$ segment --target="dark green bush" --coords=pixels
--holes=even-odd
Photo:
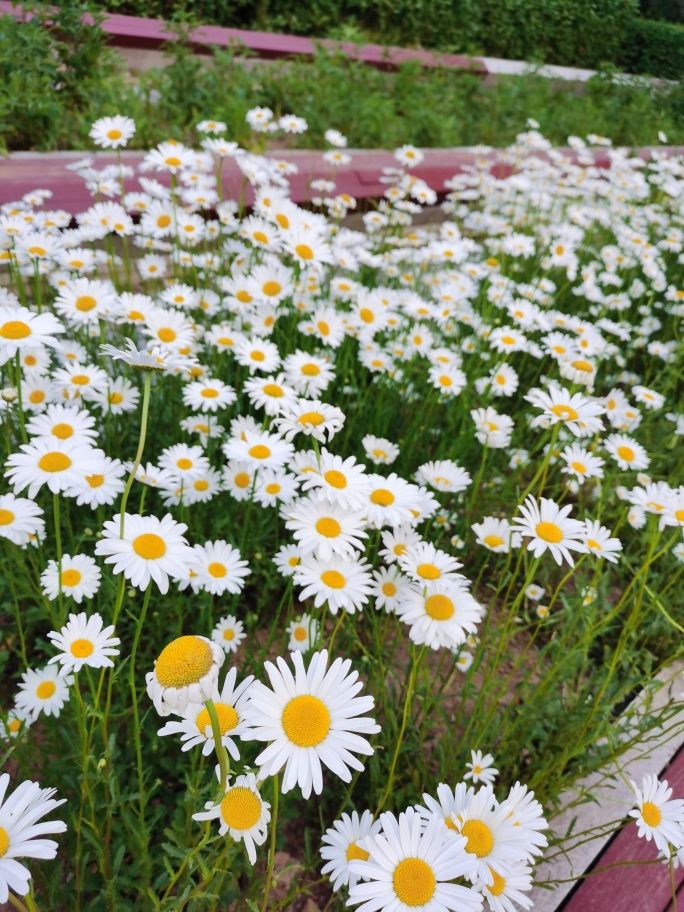
[[[641,13],[645,18],[652,19],[662,19],[674,22],[684,23],[684,0],[640,0],[640,7]]]
[[[619,62],[622,67],[630,72],[639,72],[674,80],[678,80],[684,77],[684,26],[661,21],[637,19],[628,27]]]

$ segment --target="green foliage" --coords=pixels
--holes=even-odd
[[[637,19],[629,25],[619,59],[620,64],[627,70],[646,73],[674,80],[678,80],[684,77],[684,26],[661,21]]]
[[[121,93],[123,82],[116,72],[117,58],[106,46],[103,32],[97,26],[99,18],[95,16],[95,26],[83,22],[83,14],[91,11],[89,5],[78,0],[66,0],[48,11],[44,4],[23,4],[34,16],[29,22],[19,22],[9,15],[0,18],[0,148],[4,144],[11,148],[52,148],[73,146],[75,140],[84,143],[89,125],[83,118],[88,112],[113,103]]]
[[[178,39],[168,44],[169,66],[142,73],[137,84],[126,84],[101,46],[80,90],[75,63],[66,68],[53,61],[55,36],[31,24],[19,26],[9,18],[0,21],[8,39],[0,42],[0,74],[12,88],[0,102],[0,139],[9,149],[91,148],[88,132],[91,122],[99,116],[121,112],[134,117],[138,129],[133,144],[143,149],[170,137],[191,141],[196,123],[207,116],[226,121],[230,137],[244,144],[250,140],[244,114],[255,105],[269,105],[276,113],[294,112],[306,118],[310,130],[292,142],[301,147],[322,148],[324,131],[332,125],[346,133],[353,148],[395,147],[409,141],[423,146],[506,145],[524,128],[527,117],[536,118],[551,141],[562,145],[570,134],[604,133],[608,122],[615,141],[634,145],[654,143],[660,129],[674,142],[684,138],[684,99],[681,87],[654,90],[650,85],[620,85],[606,76],[599,76],[580,89],[574,84],[552,81],[535,75],[499,78],[491,85],[466,72],[421,69],[417,64],[406,63],[396,73],[382,72],[339,55],[320,51],[312,63],[294,60],[270,64],[252,64],[234,51],[216,49],[210,63],[192,54],[179,28]],[[2,53],[9,45],[22,48],[20,55]],[[60,78],[65,88],[54,89]]]
[[[680,33],[649,27],[654,24],[639,18],[639,0],[338,0],[309,0],[292,5],[288,0],[261,0],[257,3],[214,0],[185,0],[179,3],[162,0],[113,0],[108,7],[136,15],[210,22],[226,26],[287,32],[357,41],[372,40],[385,44],[414,45],[442,50],[594,68],[606,63],[629,67],[630,71],[678,79],[682,67],[672,64],[672,59],[681,60],[684,42]],[[684,20],[684,0],[641,0],[642,15],[655,19]]]

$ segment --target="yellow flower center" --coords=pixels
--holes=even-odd
[[[589,538],[586,541],[586,546],[592,550],[602,551],[602,548],[599,542],[593,539]]]
[[[85,477],[88,484],[91,488],[96,488],[101,487],[105,480],[105,478],[102,474],[93,474]]]
[[[317,328],[322,335],[326,336],[330,334],[330,328],[329,324],[325,321],[319,320],[317,324]]]
[[[441,576],[441,572],[438,567],[431,563],[421,563],[416,569],[416,571],[421,578],[431,580],[439,579]]]
[[[215,398],[219,395],[218,391],[214,388],[206,388],[201,391],[201,396],[205,398]]]
[[[438,621],[444,621],[449,619],[454,615],[455,609],[453,601],[443,594],[434,594],[425,599],[425,610],[429,617]]]
[[[84,374],[78,374],[71,377],[72,384],[77,385],[83,386],[87,385],[90,381],[89,376]]]
[[[39,699],[46,700],[53,696],[56,691],[56,685],[52,680],[47,680],[40,683],[36,689],[36,695]]]
[[[7,831],[4,827],[0,826],[0,859],[4,856],[8,850],[10,845],[10,840],[9,835]]]
[[[551,407],[551,411],[558,417],[565,421],[576,420],[578,417],[578,411],[567,405],[558,404]]]
[[[345,476],[342,472],[335,470],[329,470],[323,474],[324,480],[331,486],[337,489],[343,489],[347,487],[347,480]]]
[[[592,373],[594,369],[593,365],[588,361],[582,359],[571,361],[571,366],[578,370],[582,372],[588,373]]]
[[[70,651],[75,658],[81,659],[89,657],[94,652],[94,644],[89,640],[81,638],[74,640],[70,647]]]
[[[133,541],[133,549],[138,556],[146,560],[156,560],[164,556],[166,552],[166,545],[163,539],[159,535],[152,533],[144,533],[137,536]]]
[[[305,244],[299,244],[295,246],[295,251],[300,258],[308,261],[314,258],[314,253],[311,247]]]
[[[262,806],[259,798],[250,788],[238,786],[230,789],[221,801],[221,816],[228,827],[234,830],[246,831],[251,829],[258,823],[261,816]]]
[[[346,852],[346,861],[357,860],[367,861],[369,858],[369,853],[354,842],[351,842],[348,846]]]
[[[29,399],[32,404],[38,404],[44,400],[45,396],[44,391],[40,390],[33,390],[29,395]]]
[[[628,462],[632,462],[635,458],[635,451],[630,447],[625,445],[617,446],[617,453],[623,461]]]
[[[311,411],[303,414],[298,418],[298,422],[303,425],[319,426],[325,421],[325,417],[319,412]]]
[[[283,287],[276,280],[271,280],[264,283],[262,287],[263,293],[268,296],[275,296],[279,294]]]
[[[193,466],[192,460],[185,457],[181,457],[183,458],[178,459],[176,464],[179,469],[184,470],[189,470]]]
[[[122,136],[122,132],[118,129],[112,128],[107,133],[107,138],[114,141],[120,139]]]
[[[316,523],[315,527],[317,532],[324,537],[334,538],[340,535],[341,531],[341,526],[338,521],[331,517],[321,517]]]
[[[44,454],[39,460],[38,467],[43,471],[49,473],[55,473],[68,470],[72,464],[72,460],[66,454],[55,451]]]
[[[252,458],[259,459],[264,459],[269,458],[271,454],[271,450],[268,446],[261,444],[257,444],[249,449],[248,453]]]
[[[5,526],[11,524],[15,519],[15,515],[12,511],[2,508],[0,510],[0,526]]]
[[[74,432],[72,426],[66,423],[59,423],[54,425],[52,429],[52,434],[59,439],[67,439],[72,436]]]
[[[387,581],[382,586],[382,591],[385,596],[391,597],[395,595],[397,591],[397,587],[394,583]]]
[[[579,473],[582,474],[586,473],[587,469],[585,464],[578,461],[574,461],[570,463],[572,468]]]
[[[335,589],[342,589],[346,584],[346,579],[340,572],[333,570],[326,570],[321,575],[321,581],[330,588]]]
[[[41,257],[45,256],[47,252],[45,248],[41,246],[33,246],[27,249],[29,253],[37,257]]]
[[[223,636],[224,640],[228,641],[228,642],[232,641],[235,637],[235,632],[232,628],[228,628],[224,631]]]
[[[424,860],[417,858],[406,858],[399,862],[394,870],[392,878],[394,891],[397,897],[401,902],[410,907],[419,907],[428,903],[432,898],[436,889],[436,879],[432,867]]]
[[[249,487],[251,482],[250,477],[247,473],[241,472],[236,474],[234,479],[236,486],[243,489]]]
[[[9,732],[13,734],[17,734],[21,729],[22,725],[22,721],[18,718],[8,719],[7,728]],[[0,858],[2,855],[2,851],[0,846]]]
[[[227,574],[227,570],[224,564],[217,562],[213,562],[208,565],[207,570],[210,575],[215,578],[224,578]]]
[[[239,719],[238,714],[232,705],[220,703],[215,703],[216,714],[218,719],[221,736],[232,730],[237,726]],[[207,709],[203,708],[196,717],[196,726],[200,734],[204,735],[206,731],[207,727],[211,727],[211,720]]]
[[[559,543],[563,538],[563,532],[556,523],[543,521],[536,525],[535,530],[537,536],[543,540],[550,543]]]
[[[3,323],[0,327],[0,337],[9,340],[16,340],[25,338],[31,335],[31,330],[30,325],[22,321],[10,321]]]
[[[504,539],[500,536],[493,534],[485,536],[483,540],[486,545],[492,548],[499,547],[504,544]]]
[[[97,304],[96,299],[89,295],[82,295],[75,300],[75,308],[81,312],[87,312],[95,308]]]
[[[330,713],[325,703],[317,697],[308,694],[304,694],[291,699],[284,708],[281,721],[285,733],[289,740],[297,746],[305,748],[316,746],[325,740],[330,730],[331,724],[331,718]]]
[[[182,162],[178,157],[174,156],[170,156],[165,159],[165,164],[170,167],[179,167]]]
[[[660,824],[662,817],[661,811],[654,803],[647,801],[642,804],[641,810],[642,818],[647,825],[651,827],[656,827]]]
[[[506,879],[489,866],[489,870],[493,878],[493,883],[489,886],[487,888],[490,894],[494,896],[498,896],[502,894],[506,886]]]
[[[196,636],[182,636],[171,642],[163,649],[156,662],[155,671],[157,679],[161,686],[165,688],[170,687],[178,688],[185,687],[198,682],[209,672],[212,666],[213,658],[211,647],[206,641]]]
[[[480,858],[486,857],[492,851],[494,844],[494,840],[492,832],[488,825],[482,821],[477,819],[472,819],[465,822],[461,829],[461,834],[467,838],[466,851]]]
[[[156,221],[157,226],[162,229],[168,227],[171,222],[171,218],[168,214],[162,213],[164,214],[159,215]]]
[[[370,496],[370,499],[374,504],[382,506],[390,506],[395,500],[394,494],[390,490],[382,488],[374,490]]]
[[[272,383],[268,383],[263,386],[262,391],[265,395],[276,398],[280,398],[285,394],[281,386]]]
[[[257,243],[264,244],[268,244],[268,236],[262,231],[258,230],[253,233],[253,238]]]
[[[82,578],[82,574],[76,568],[69,568],[61,572],[61,582],[63,586],[72,587],[78,585]]]
[[[320,372],[320,367],[313,363],[306,363],[301,368],[301,373],[306,376],[317,376]]]

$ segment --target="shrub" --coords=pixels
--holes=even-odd
[[[684,75],[684,27],[667,22],[638,19],[629,25],[619,60],[620,64],[628,71],[633,72],[647,73],[651,75],[674,80],[681,79]]]

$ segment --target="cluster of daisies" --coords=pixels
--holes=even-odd
[[[684,317],[684,290],[677,281],[684,258],[684,164],[656,153],[646,162],[611,149],[611,168],[599,171],[585,142],[574,138],[572,156],[551,149],[533,125],[507,153],[518,169],[509,180],[493,176],[486,156],[447,182],[441,224],[416,228],[412,217],[438,198],[413,171],[424,156],[418,148],[403,146],[383,173],[384,196],[356,230],[344,224],[357,201],[336,189],[334,168],[354,158],[341,132],[326,132],[331,179],[312,181],[310,207],[289,198],[294,163],[246,150],[225,138],[226,124],[207,119],[198,124],[199,148],[168,140],[146,154],[136,174],[120,155],[112,165],[85,158],[72,165],[96,200],[76,217],[49,207],[50,191],[38,190],[0,208],[0,415],[5,449],[0,496],[0,540],[45,610],[45,636],[52,652],[46,666],[23,668],[12,708],[0,719],[0,736],[11,743],[42,716],[59,716],[83,668],[107,670],[128,649],[113,592],[206,599],[213,613],[200,633],[172,639],[147,675],[148,695],[182,749],[217,755],[220,798],[198,814],[245,844],[251,861],[266,837],[271,809],[259,792],[265,778],[282,775],[282,792],[322,793],[324,768],[349,783],[380,729],[350,659],[329,661],[323,638],[330,621],[362,624],[368,608],[419,647],[436,650],[468,673],[487,612],[467,572],[474,559],[505,575],[514,551],[536,568],[591,561],[594,583],[580,592],[583,606],[595,601],[599,578],[642,533],[667,536],[668,558],[684,563],[684,489],[646,440],[680,452],[684,426],[668,377],[681,362],[668,326]],[[464,782],[398,815],[345,814],[326,835],[323,855],[335,889],[345,885],[361,909],[478,909],[485,897],[494,912],[527,905],[532,863],[545,844],[542,809],[522,784],[498,801],[490,757],[476,754]],[[258,588],[274,566],[302,607],[287,613],[277,648],[291,655],[265,664],[269,685],[231,667],[219,683],[220,665],[251,634],[240,596]],[[355,439],[354,418],[383,396],[433,420],[425,439],[406,439],[390,415]],[[122,150],[136,131],[132,119],[117,115],[94,123],[91,136],[102,149]],[[246,116],[256,134],[302,133],[305,120],[258,107]],[[225,197],[220,174],[225,158],[235,162],[250,189],[250,207]],[[485,516],[479,498],[508,481],[489,466],[512,477],[519,495]],[[27,784],[24,825],[56,806],[51,793]],[[0,873],[24,843],[0,812]],[[250,546],[251,522],[274,528],[279,543],[265,559]],[[542,620],[549,615],[544,586],[534,582],[524,592]],[[238,546],[219,532],[228,513],[246,527]],[[445,416],[459,415],[458,440],[442,439],[438,431]],[[7,883],[19,895],[27,880],[10,864]],[[217,523],[209,540],[193,532],[209,515]],[[662,795],[651,782],[645,803],[659,809]],[[243,745],[257,741],[264,749],[245,758]],[[139,434],[137,455],[119,445]]]

